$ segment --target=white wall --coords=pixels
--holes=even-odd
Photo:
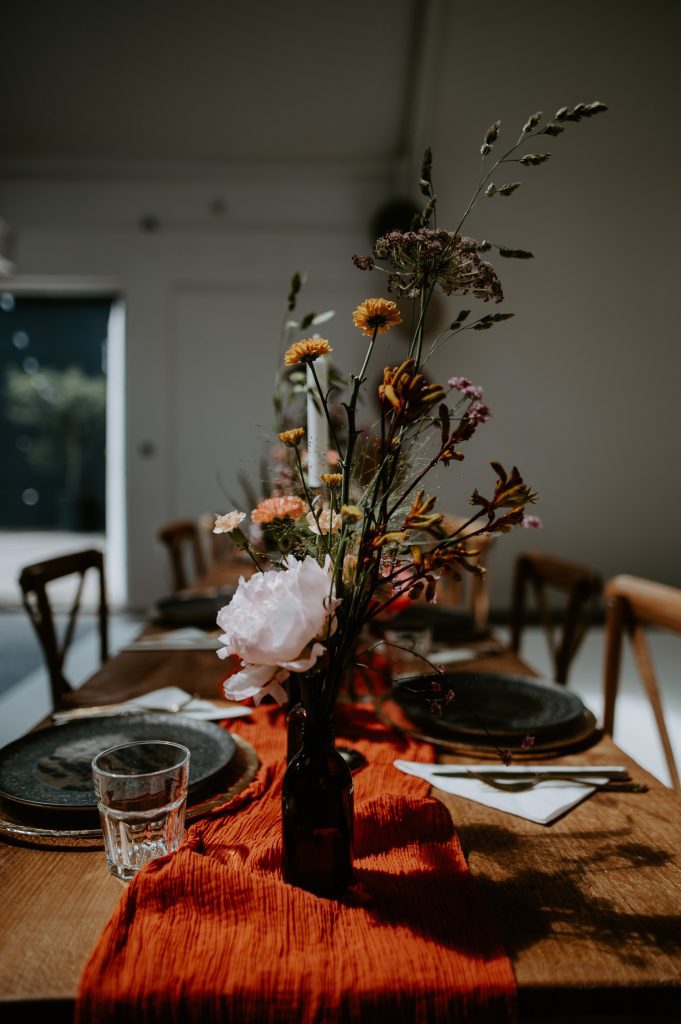
[[[511,136],[531,111],[600,98],[611,112],[545,142],[555,156],[547,165],[507,175],[525,183],[514,197],[491,201],[467,226],[471,234],[535,251],[534,262],[496,261],[507,294],[503,309],[517,313],[516,319],[486,333],[469,333],[433,364],[439,378],[464,373],[482,385],[495,416],[470,446],[468,460],[442,474],[441,503],[458,512],[474,487],[492,488],[491,457],[518,466],[541,494],[542,533],[518,532],[499,540],[492,563],[493,604],[506,603],[513,555],[523,546],[533,545],[591,563],[606,576],[624,570],[681,586],[681,558],[675,530],[679,496],[679,384],[681,369],[676,323],[679,220],[676,46],[681,26],[681,4],[655,0],[647,4],[574,2],[562,9],[533,0],[492,4],[483,9],[448,2],[430,5],[439,20],[429,35],[425,102],[412,125],[413,156],[425,140],[433,143],[441,226],[453,227],[477,176],[477,151],[486,126],[499,117]],[[365,161],[361,153],[343,163],[259,163],[251,167],[175,168],[73,171],[59,177],[47,166],[28,177],[15,169],[0,175],[0,213],[16,233],[13,257],[21,276],[104,276],[116,282],[126,301],[126,436],[130,601],[141,608],[168,589],[165,561],[152,537],[160,521],[226,506],[216,473],[229,493],[237,493],[236,470],[242,464],[256,473],[260,438],[270,423],[270,394],[287,283],[293,270],[310,270],[303,307],[338,309],[329,331],[341,368],[352,369],[360,344],[349,317],[355,302],[378,291],[381,282],[352,268],[351,254],[368,251],[367,223],[405,161],[396,140],[394,159]],[[358,64],[369,89],[380,88],[380,61]],[[464,302],[438,302],[440,322],[448,322]],[[144,215],[157,216],[160,229],[147,234],[137,226]],[[318,140],[335,129],[332,110]],[[210,213],[216,199],[225,202],[226,213]]]
[[[501,118],[503,138],[513,141],[531,111],[555,112],[559,107],[597,99],[608,104],[610,112],[568,128],[559,138],[544,137],[536,149],[553,152],[550,162],[532,169],[513,164],[494,181],[522,180],[523,185],[512,197],[492,200],[466,224],[471,234],[535,252],[534,261],[496,260],[507,295],[501,309],[516,312],[516,318],[457,347],[456,358],[440,361],[442,377],[452,366],[484,385],[494,418],[481,433],[477,458],[516,462],[542,496],[537,511],[546,523],[542,532],[519,531],[503,539],[497,548],[497,604],[506,593],[507,572],[515,552],[527,544],[593,564],[604,576],[627,571],[681,587],[681,555],[676,518],[680,500],[681,372],[678,319],[679,235],[681,227],[678,41],[681,36],[681,3],[660,0],[647,4],[577,0],[565,5],[520,0],[486,5],[485,17],[471,4],[450,4],[443,56],[433,144],[437,156],[434,172],[448,223],[454,221],[476,178],[476,148],[487,125]]]
[[[335,308],[334,343],[351,351],[360,344],[349,313],[364,296],[361,277],[351,264],[351,253],[365,248],[366,211],[373,209],[385,190],[385,175],[380,168],[347,167],[306,180],[304,174],[281,171],[254,183],[239,179],[177,185],[166,182],[3,182],[3,209],[9,210],[16,233],[15,261],[22,272],[17,281],[38,288],[58,275],[63,279],[107,279],[119,289],[126,305],[126,414],[128,562],[129,598],[133,607],[142,608],[169,589],[165,556],[154,540],[156,527],[164,520],[228,507],[218,475],[227,494],[239,495],[238,468],[257,476],[266,434],[272,423],[271,395],[287,292],[292,272],[309,270],[309,282],[300,301],[302,310]],[[204,213],[217,195],[234,205],[234,213],[211,222]],[[150,212],[159,218],[159,229],[151,234],[135,229],[139,217]]]

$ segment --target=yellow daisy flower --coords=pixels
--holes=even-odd
[[[321,356],[331,353],[332,349],[327,340],[322,338],[313,338],[309,339],[304,339],[291,345],[287,351],[284,359],[285,365],[294,365],[298,363],[311,363]]]
[[[305,434],[305,429],[301,427],[298,427],[279,433],[279,440],[285,445],[289,447],[296,447],[299,442]]]
[[[362,330],[363,335],[373,336],[374,332],[385,333],[393,326],[399,325],[402,321],[397,305],[394,301],[381,298],[370,298],[361,303],[352,314],[354,325]]]

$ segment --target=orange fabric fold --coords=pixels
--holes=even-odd
[[[256,747],[262,764],[256,780],[235,801],[192,826],[180,851],[147,865],[131,883],[89,959],[80,982],[76,1022],[193,1022],[234,1021],[240,1024],[402,1021],[493,1022],[513,1020],[515,1009],[515,981],[512,966],[488,922],[446,808],[428,793],[428,783],[395,770],[393,759],[432,760],[431,748],[405,740],[378,723],[368,707],[339,708],[337,740],[358,747],[370,763],[355,775],[355,882],[341,901],[324,900],[286,884],[281,877],[281,781],[284,769],[285,719],[281,709],[261,706],[250,719],[230,723],[230,728]]]

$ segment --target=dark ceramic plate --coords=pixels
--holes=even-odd
[[[410,720],[421,727],[458,737],[477,736],[513,737],[527,734],[536,736],[573,726],[583,714],[584,706],[577,695],[555,684],[521,677],[489,673],[473,673],[462,672],[433,676],[418,676],[402,681],[394,689],[393,698]],[[432,713],[430,701],[445,696],[450,689],[455,697],[448,703],[444,703],[441,717]],[[442,693],[433,692],[432,685],[434,680],[442,686]]]
[[[104,749],[135,740],[162,739],[181,743],[190,749],[189,791],[201,788],[227,765],[237,749],[234,739],[226,730],[209,721],[194,721],[176,714],[150,713],[79,719],[31,733],[11,743],[0,751],[0,797],[10,803],[52,812],[60,811],[91,810],[96,808],[91,765],[93,757]]]
[[[200,628],[213,629],[217,628],[216,621],[217,614],[222,607],[229,603],[234,594],[234,588],[227,588],[222,590],[207,594],[174,594],[160,600],[156,603],[155,614],[156,619],[169,625],[182,626],[195,626]]]

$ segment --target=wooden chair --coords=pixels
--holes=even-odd
[[[172,586],[175,591],[187,589],[190,584],[195,578],[204,574],[206,570],[205,560],[201,542],[201,537],[198,524],[192,519],[180,519],[163,525],[157,531],[157,539],[166,547],[170,557]],[[187,572],[187,557],[188,553],[193,567],[193,573]]]
[[[606,627],[604,673],[604,713],[603,730],[608,736],[613,734],[615,708],[621,664],[622,642],[625,631],[629,636],[634,657],[642,684],[653,710],[673,788],[677,793],[681,793],[681,782],[664,717],[662,705],[646,635],[645,627],[652,626],[681,634],[681,590],[665,585],[628,575],[620,575],[608,581],[605,588],[606,610]]]
[[[438,603],[445,607],[456,607],[464,609],[471,614],[476,627],[484,632],[489,626],[489,587],[485,576],[478,576],[463,572],[460,580],[442,576],[438,582]],[[472,554],[471,561],[486,569],[490,549],[494,541],[494,534],[482,534],[470,540],[468,547]],[[447,516],[445,522],[448,532],[452,532],[465,524],[466,520],[457,517]],[[477,528],[475,524],[463,531],[463,536]]]
[[[601,579],[592,569],[555,556],[534,552],[522,552],[516,558],[511,603],[511,648],[516,653],[520,652],[521,636],[527,620],[527,590],[531,588],[546,637],[553,664],[554,680],[566,685],[571,664],[591,622],[593,610],[602,589]],[[564,602],[561,614],[551,612],[548,599],[549,592],[560,593]]]
[[[18,578],[24,606],[35,629],[44,653],[49,673],[53,705],[57,706],[62,697],[72,689],[63,672],[65,658],[73,638],[82,595],[85,573],[92,569],[98,573],[99,583],[98,621],[100,640],[100,656],[102,664],[108,657],[108,616],[103,555],[101,551],[92,549],[58,557],[25,567]],[[80,574],[75,597],[69,612],[63,640],[59,643],[55,618],[47,590],[48,585],[54,581],[75,574]]]
[[[199,520],[199,530],[204,542],[204,549],[207,553],[210,564],[215,565],[219,563],[234,560],[235,556],[239,551],[229,534],[214,534],[213,529],[216,518],[215,513],[204,513]]]

